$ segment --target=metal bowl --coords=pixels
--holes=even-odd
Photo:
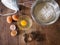
[[[58,20],[60,12],[59,6],[57,2],[53,0],[37,0],[39,1],[36,0],[32,6],[31,9],[31,15],[33,19],[33,20],[39,24],[44,25],[49,25],[54,23]],[[34,9],[37,5],[38,4],[43,3],[41,2],[46,2],[50,3],[50,4],[54,9],[55,15],[54,20],[51,21],[46,23],[44,22],[39,21],[36,17],[34,13]]]

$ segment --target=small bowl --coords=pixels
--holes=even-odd
[[[32,20],[29,16],[23,15],[21,17],[20,15],[18,22],[17,20],[17,25],[20,30],[29,30],[31,28],[32,24]],[[26,20],[28,22],[27,25],[28,26],[23,27],[21,26],[20,21],[22,20]]]

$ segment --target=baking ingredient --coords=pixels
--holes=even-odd
[[[30,17],[26,15],[22,15],[21,17],[20,15],[18,22],[17,20],[17,25],[20,30],[29,30],[29,27],[30,29],[32,25],[32,21]]]
[[[27,21],[25,20],[22,20],[20,23],[22,24],[20,25],[24,27],[27,26]]]
[[[12,23],[12,17],[11,16],[7,16],[7,23]]]
[[[11,36],[13,36],[13,37],[17,35],[17,31],[15,30],[13,31],[11,31]]]
[[[10,26],[10,30],[16,30],[16,26],[13,24],[11,25]]]
[[[39,22],[43,22],[44,23],[45,22],[46,23],[51,21],[54,20],[55,14],[55,12],[53,8],[50,3],[44,2],[37,4],[34,9],[34,14],[36,18]]]
[[[18,15],[12,15],[12,19],[15,21],[18,21],[18,17],[19,19]]]

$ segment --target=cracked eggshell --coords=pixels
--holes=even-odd
[[[10,30],[14,31],[15,29],[16,31],[16,27],[13,23],[11,26],[10,24]]]
[[[12,17],[11,16],[7,16],[7,23],[12,23]]]
[[[12,15],[12,19],[15,21],[18,21],[19,18],[18,15]]]
[[[11,36],[15,37],[17,35],[17,31],[15,30],[13,31],[11,31]]]

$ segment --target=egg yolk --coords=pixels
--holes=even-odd
[[[21,22],[21,26],[25,27],[27,25],[27,21],[26,20],[22,20]]]

